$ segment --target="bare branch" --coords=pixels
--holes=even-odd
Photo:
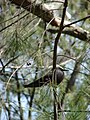
[[[68,27],[72,25],[82,21],[87,19],[90,18],[90,15],[87,16],[83,18],[70,23],[66,25],[64,25],[64,29],[66,27]]]
[[[46,22],[50,22],[50,24],[54,26],[59,27],[61,23],[61,18],[59,17],[54,17],[52,10],[50,10],[50,9],[47,5],[43,4],[37,4],[29,2],[26,0],[24,0],[22,3],[22,0],[10,0],[11,2],[12,3],[13,3],[21,7],[22,7],[30,12],[35,15],[41,18]],[[87,38],[89,42],[90,38],[90,34],[89,32],[84,30],[77,26],[73,26],[72,28],[72,25],[82,20],[88,19],[90,17],[88,16],[86,17],[71,23],[70,22],[65,20],[64,23],[65,26],[63,27],[69,26],[69,28],[64,30],[63,31],[64,34],[67,34],[75,37],[81,39],[79,40],[87,41]],[[53,20],[52,21],[52,22],[49,21]]]
[[[65,0],[63,11],[61,22],[58,33],[55,39],[54,46],[53,59],[53,73],[56,67],[57,55],[57,47],[59,40],[60,37],[63,29],[63,26],[66,13],[66,10],[68,2],[69,1]],[[56,97],[56,91],[53,91],[54,93],[53,92],[54,96],[54,120],[57,120],[58,119],[57,106],[56,100],[57,102]],[[55,80],[55,73],[54,75],[54,82]]]
[[[63,28],[65,29],[61,32],[64,34],[66,34],[74,37],[86,42],[90,42],[90,33],[88,31],[84,30],[77,26],[75,27],[71,27]],[[47,31],[54,34],[57,33],[58,33],[59,29],[48,29]]]

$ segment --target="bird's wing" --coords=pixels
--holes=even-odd
[[[47,73],[43,76],[35,81],[32,82],[28,84],[24,84],[24,86],[25,88],[30,87],[41,87],[43,85],[47,85],[45,84],[49,83],[52,78],[52,73],[48,71],[48,73]]]

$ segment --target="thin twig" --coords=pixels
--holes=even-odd
[[[4,23],[13,19],[25,12],[25,10],[22,11],[16,15],[4,21],[0,22],[0,24]]]
[[[90,18],[90,15],[87,16],[83,18],[70,23],[66,25],[64,25],[64,29],[66,27],[68,27],[72,25],[82,21],[87,19]]]
[[[1,32],[13,25],[28,15],[30,14],[28,13],[24,15],[17,20],[8,25],[0,30],[0,32]]]
[[[78,112],[86,112],[86,113],[90,112],[89,110],[60,110],[57,112],[75,112],[73,113]]]
[[[1,71],[3,71],[4,70],[6,66],[19,57],[19,56],[19,55],[12,58],[3,66]]]

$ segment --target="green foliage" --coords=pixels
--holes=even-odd
[[[21,116],[23,116],[23,120],[25,120],[29,118],[33,120],[50,120],[54,119],[53,104],[54,100],[53,93],[53,85],[50,83],[49,85],[34,89],[35,88],[24,89],[23,85],[26,81],[31,82],[39,77],[42,71],[50,65],[52,64],[53,60],[53,51],[54,43],[56,36],[56,34],[49,33],[46,29],[55,28],[50,25],[46,26],[47,24],[42,20],[31,14],[22,8],[17,9],[15,5],[4,3],[0,3],[3,7],[3,11],[0,15],[0,30],[5,28],[7,28],[0,33],[0,71],[0,87],[1,85],[0,94],[0,101],[1,99],[0,108],[0,117],[2,118],[5,110],[7,118],[5,119],[21,119]],[[63,105],[61,108],[62,110],[58,112],[58,116],[60,120],[63,120],[63,116],[65,120],[90,120],[86,118],[88,118],[90,111],[90,54],[90,47],[89,43],[72,37],[68,35],[62,35],[59,42],[58,47],[58,56],[57,63],[62,64],[64,68],[69,70],[65,72],[65,77],[63,81],[60,85],[56,86],[55,87],[57,91],[56,95],[57,101],[57,106],[59,102],[60,106],[62,98],[63,100]],[[85,17],[90,13],[90,2],[87,0],[75,0],[73,1],[68,1],[68,10],[71,15],[71,21]],[[67,84],[71,77],[74,70],[75,63],[76,61],[80,63],[80,70],[76,78],[74,86],[72,86],[72,89],[66,90]],[[77,25],[86,30],[89,31],[90,25],[88,20],[77,23]],[[43,0],[42,3],[49,1]],[[46,70],[43,74],[47,74]],[[81,59],[77,58],[81,57]],[[16,59],[13,58],[16,57]],[[41,67],[44,66],[44,68]],[[89,111],[88,109],[89,106]]]

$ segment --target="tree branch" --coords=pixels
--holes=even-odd
[[[61,18],[59,17],[54,17],[52,10],[50,10],[50,8],[44,4],[39,4],[31,3],[31,1],[29,0],[30,1],[26,0],[21,1],[23,0],[10,0],[11,2],[12,3],[13,3],[21,7],[22,7],[33,14],[41,18],[46,22],[50,22],[50,24],[54,26],[59,27],[61,22]],[[64,30],[63,31],[64,34],[67,34],[75,37],[81,39],[79,40],[87,41],[87,38],[89,42],[90,40],[90,32],[84,30],[77,26],[73,26],[73,28],[71,24],[69,21],[65,21],[64,19],[64,23],[65,27],[66,27],[68,23],[69,28]]]
[[[56,67],[57,57],[57,47],[59,40],[60,37],[63,29],[64,27],[63,26],[66,13],[66,10],[68,2],[69,1],[65,0],[63,11],[62,16],[61,22],[58,33],[55,39],[54,46],[53,59],[53,73],[54,73],[56,72],[54,71]],[[55,90],[53,91],[54,97],[54,120],[58,120],[57,106],[56,100],[57,102],[56,97],[56,91]],[[54,75],[54,83],[56,83],[55,77],[55,73]]]
[[[79,39],[86,42],[90,42],[90,33],[89,32],[84,30],[77,26],[78,27],[73,28],[75,27],[71,27],[63,28],[65,29],[61,32],[64,34],[66,34]],[[54,34],[57,33],[58,33],[59,30],[57,29],[48,29],[47,31]]]
[[[74,24],[87,19],[90,18],[90,15],[87,16],[83,18],[70,23],[66,25],[64,25],[64,29],[66,27],[68,27]]]
[[[20,84],[18,78],[18,72],[15,72],[15,74],[17,85],[17,95],[19,107],[20,116],[20,120],[23,120],[23,113],[21,105],[21,97],[20,88]]]

